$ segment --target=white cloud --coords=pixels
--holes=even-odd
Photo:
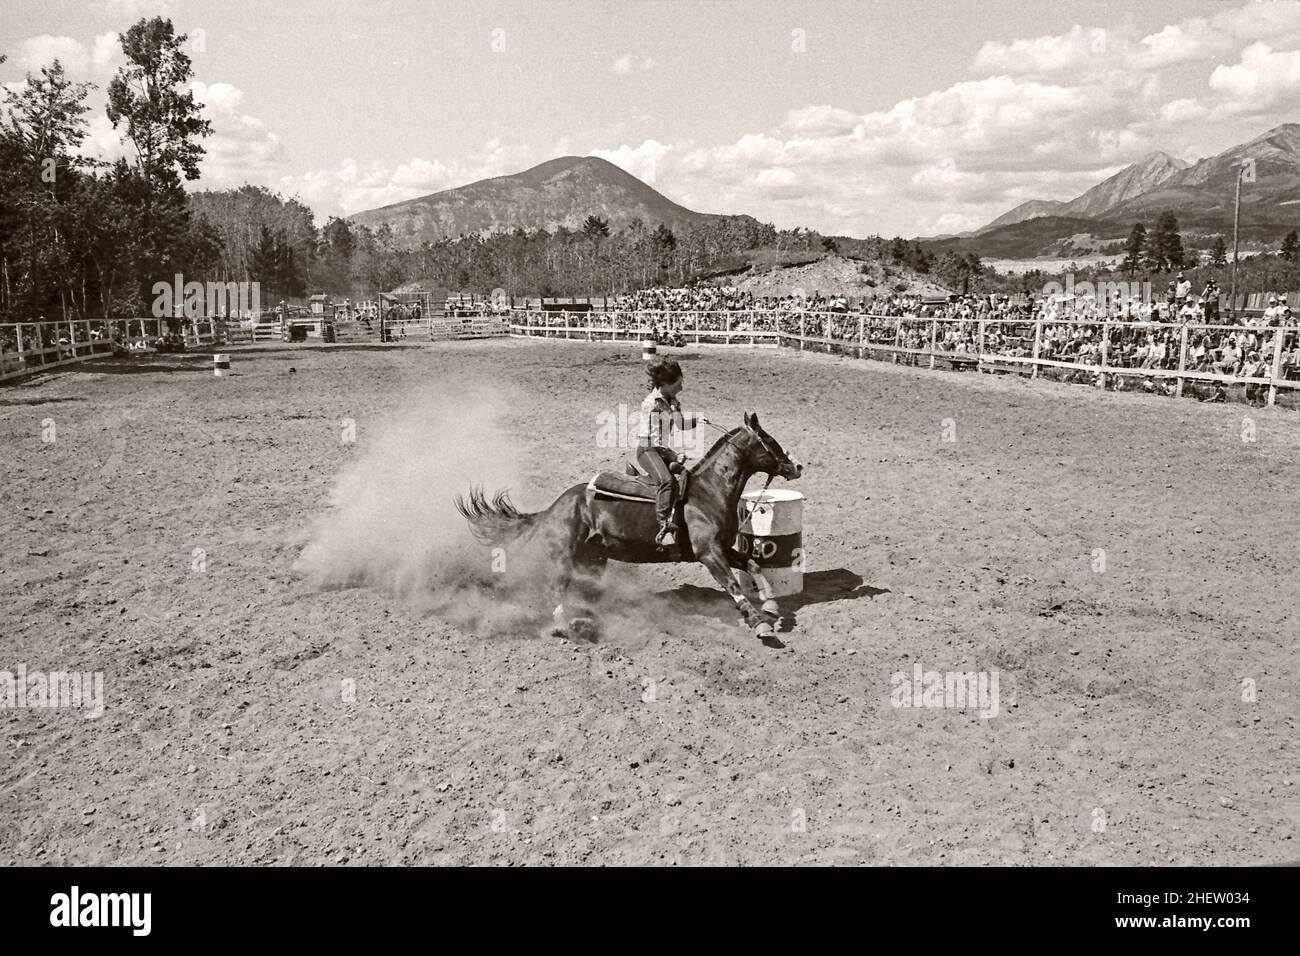
[[[335,168],[281,175],[273,185],[286,195],[296,195],[312,208],[321,223],[330,215],[343,216],[411,199],[485,179],[517,172],[550,157],[534,155],[528,148],[504,146],[497,138],[484,143],[478,155],[461,161],[445,162],[415,157],[391,167],[376,161],[362,167],[354,158],[345,158]]]
[[[636,58],[629,54],[625,54],[614,61],[612,67],[613,71],[620,76],[626,76],[635,71],[647,72],[656,66],[656,61],[651,57]]]
[[[977,53],[973,65],[979,73],[998,73],[1010,75],[1048,75],[1056,73],[1075,73],[1104,57],[1112,41],[1112,32],[1102,27],[1087,28],[1076,24],[1066,34],[1014,40],[1010,43],[986,42]]]
[[[654,185],[658,174],[658,166],[672,148],[651,138],[634,147],[624,144],[614,149],[593,149],[588,155],[602,158],[616,165],[650,185]]]
[[[89,56],[84,44],[72,37],[43,34],[22,41],[19,46],[15,58],[17,65],[25,70],[35,73],[42,67],[51,65],[54,60],[58,59],[70,75],[85,76],[89,63]]]
[[[1251,45],[1242,51],[1240,61],[1234,65],[1221,65],[1215,68],[1209,79],[1209,88],[1222,95],[1221,111],[1227,114],[1260,114],[1286,106],[1300,105],[1300,51],[1275,51],[1262,41]]]
[[[103,112],[95,112],[87,115],[88,120],[86,137],[78,151],[82,156],[113,162],[122,158],[132,159],[135,154],[131,146],[123,142],[120,135]]]
[[[112,31],[96,35],[93,41],[91,55],[91,64],[95,71],[102,73],[115,71],[125,60],[121,47],[119,35]]]
[[[67,74],[75,80],[105,81],[124,61],[117,34],[110,31],[94,36],[89,46],[74,37],[44,34],[23,40],[18,46],[13,59],[16,66],[28,72],[37,73],[43,67],[50,66],[56,58],[61,62]]]
[[[1300,3],[1259,4],[1250,2],[1208,18],[1190,18],[1144,36],[1127,18],[1100,28],[1078,23],[1056,35],[984,44],[971,63],[976,77],[860,115],[828,103],[795,109],[775,128],[748,132],[731,143],[675,150],[661,163],[660,178],[668,195],[702,211],[749,212],[782,225],[819,224],[822,231],[860,234],[875,229],[909,235],[959,231],[978,226],[1026,199],[1069,199],[1157,148],[1192,160],[1209,152],[1200,141],[1210,121],[1219,148],[1248,138],[1300,109]],[[1208,56],[1230,58],[1216,67],[1205,61]]]
[[[94,0],[91,6],[96,13],[107,18],[133,21],[143,16],[168,16],[172,11],[172,6],[169,0]]]
[[[1192,98],[1180,98],[1164,104],[1160,110],[1159,117],[1162,124],[1168,126],[1172,126],[1200,121],[1206,118],[1209,111],[1202,103]]]
[[[212,124],[212,135],[201,141],[206,153],[201,163],[202,184],[209,189],[239,186],[246,182],[264,182],[283,174],[284,149],[278,135],[267,129],[263,121],[242,111],[244,93],[231,84],[219,82],[211,84],[195,81],[190,88],[204,116]]]

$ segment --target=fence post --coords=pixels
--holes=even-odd
[[[930,323],[931,327],[930,332],[929,359],[928,367],[932,370],[935,368],[935,351],[937,344],[938,316],[932,316]]]
[[[1102,326],[1102,333],[1100,347],[1100,363],[1102,371],[1098,372],[1101,387],[1104,392],[1107,386],[1107,378],[1105,370],[1109,364],[1109,323],[1103,321]]]
[[[977,359],[982,359],[985,350],[986,320],[980,319],[978,325]]]
[[[901,314],[896,317],[894,345],[894,349],[892,353],[892,360],[894,364],[898,364],[899,358],[898,350],[901,346],[902,334],[902,324],[903,318]]]
[[[858,328],[858,359],[862,360],[864,356],[865,346],[865,313],[859,313]]]
[[[1032,360],[1031,380],[1036,379],[1039,371],[1039,361],[1043,324],[1041,319],[1036,319],[1034,325],[1035,329],[1032,356]]]
[[[1272,407],[1275,403],[1277,390],[1276,383],[1281,373],[1282,344],[1285,337],[1285,330],[1280,326],[1275,329],[1274,355],[1272,362],[1269,388],[1267,401],[1267,405]]]
[[[801,312],[799,322],[800,351],[804,351],[805,323],[805,314]]]
[[[1186,363],[1188,348],[1188,333],[1189,327],[1187,323],[1182,323],[1180,334],[1180,348],[1175,397],[1181,398],[1183,393],[1184,381],[1184,376],[1186,369]]]

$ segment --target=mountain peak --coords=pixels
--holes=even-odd
[[[1290,135],[1300,135],[1300,123],[1289,122],[1281,124],[1265,132],[1259,139],[1267,138],[1280,133]]]
[[[1284,123],[1267,131],[1249,142],[1242,147],[1238,147],[1239,150],[1248,150],[1259,147],[1271,147],[1280,151],[1300,154],[1300,123]]]
[[[1157,150],[1150,153],[1137,163],[1133,164],[1134,167],[1145,169],[1157,168],[1163,166],[1171,166],[1176,169],[1184,169],[1190,167],[1190,163],[1172,156],[1166,152]]]
[[[374,228],[387,223],[399,241],[413,245],[461,235],[509,231],[516,228],[554,230],[560,226],[578,230],[587,216],[594,215],[608,221],[611,228],[619,229],[635,218],[652,227],[659,222],[671,227],[696,224],[715,217],[681,207],[617,165],[597,156],[560,156],[519,172],[496,177],[351,215],[351,221]]]

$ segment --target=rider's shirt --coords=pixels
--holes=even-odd
[[[663,395],[659,388],[655,388],[647,396],[641,406],[641,413],[638,434],[638,448],[667,447],[671,444],[674,432],[684,427],[681,405],[676,399],[669,399]]]

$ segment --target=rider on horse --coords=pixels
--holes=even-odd
[[[669,447],[674,431],[687,429],[678,398],[684,382],[681,366],[671,358],[656,358],[647,367],[650,392],[641,405],[641,421],[638,436],[637,461],[656,484],[656,515],[660,529],[655,541],[662,549],[676,545],[676,482],[670,467],[683,464],[687,456],[674,451]],[[693,419],[689,427],[695,427]]]

